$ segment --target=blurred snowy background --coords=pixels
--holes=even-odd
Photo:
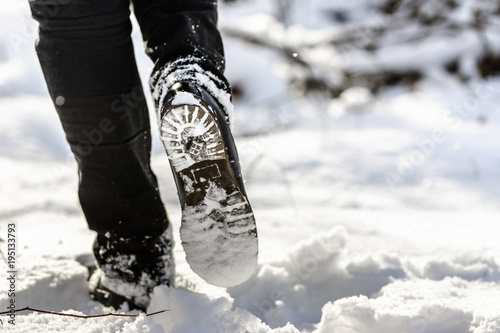
[[[226,290],[207,285],[188,268],[179,241],[176,246],[177,288],[157,287],[149,311],[168,309],[167,313],[150,317],[85,320],[32,313],[17,316],[16,332],[104,332],[200,332],[473,333],[500,333],[500,116],[500,0],[236,0],[220,3],[220,27],[224,34],[227,59],[227,74],[235,93],[236,126],[235,130],[248,190],[257,218],[260,236],[260,264],[258,273],[243,285]],[[86,270],[81,264],[89,260],[93,235],[87,228],[76,199],[76,167],[49,98],[34,49],[37,29],[25,0],[0,0],[0,243],[5,254],[6,223],[17,222],[20,251],[17,305],[71,313],[97,314],[110,311],[89,300],[86,289]],[[172,223],[178,229],[180,212],[169,166],[159,140],[155,137],[153,162]],[[153,65],[143,53],[140,32],[135,24],[133,35],[140,72],[145,84]],[[0,293],[0,307],[5,309],[7,295]],[[0,267],[2,282],[6,270]]]

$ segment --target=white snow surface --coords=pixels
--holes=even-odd
[[[156,287],[148,312],[168,310],[150,317],[124,308],[117,313],[135,314],[139,317],[108,317],[84,319],[31,312],[16,313],[15,326],[8,323],[9,317],[1,314],[0,330],[16,332],[179,332],[450,333],[500,333],[500,186],[500,115],[500,78],[461,83],[436,69],[432,61],[428,77],[412,91],[395,87],[375,97],[351,90],[351,96],[365,96],[361,106],[348,95],[333,101],[321,96],[290,98],[279,78],[280,65],[271,53],[228,40],[228,78],[236,78],[253,92],[235,104],[236,118],[236,137],[248,192],[259,228],[259,267],[257,273],[242,285],[227,289],[211,286],[193,273],[186,262],[179,239],[180,211],[168,160],[155,138],[152,163],[159,180],[161,193],[174,228],[176,271],[176,288]],[[88,230],[77,200],[77,171],[43,81],[33,48],[36,30],[25,1],[0,2],[0,196],[0,309],[8,309],[6,252],[7,224],[16,223],[16,308],[28,307],[71,314],[92,315],[114,312],[89,299],[84,263],[89,261],[94,234]],[[143,54],[136,26],[134,36],[140,73],[146,80],[152,65]],[[401,47],[397,51],[405,58],[413,49]],[[235,15],[245,7],[233,7],[226,11]],[[231,55],[255,52],[242,60]],[[271,2],[255,1],[266,9]],[[364,1],[351,1],[350,7]]]

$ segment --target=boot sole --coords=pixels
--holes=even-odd
[[[250,205],[235,176],[227,156],[223,138],[214,113],[204,101],[198,99],[199,105],[187,105],[167,106],[169,111],[162,117],[160,130],[163,143],[174,171],[182,181],[184,196],[184,204],[182,208],[182,221],[180,229],[181,240],[186,254],[186,259],[194,272],[211,284],[224,287],[234,286],[246,280],[256,271],[258,250],[257,233],[254,215]]]

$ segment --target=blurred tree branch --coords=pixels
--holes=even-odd
[[[335,19],[342,18],[342,25],[332,23],[332,28],[319,31],[301,29],[302,37],[297,37],[297,27],[292,25],[289,17],[285,17],[291,10],[290,5],[280,12],[279,20],[269,17],[267,22],[260,22],[261,26],[256,29],[244,24],[225,25],[221,28],[226,36],[278,52],[289,68],[287,80],[291,86],[305,92],[322,91],[334,96],[353,86],[363,86],[375,92],[384,87],[399,84],[413,85],[427,74],[426,60],[463,82],[475,77],[484,77],[500,74],[500,48],[493,43],[500,40],[500,1],[484,0],[477,0],[473,2],[457,0],[384,0],[379,2],[366,21],[356,22],[348,22],[347,15],[340,14],[332,15]],[[409,47],[410,52],[402,53],[402,58],[392,62],[382,57],[404,45]],[[435,59],[422,59],[411,53],[412,49],[426,51],[430,56],[437,46],[442,54],[436,54]],[[314,53],[319,51],[331,54],[331,62],[326,62],[315,57]],[[472,40],[478,42],[472,46],[478,50],[469,50],[461,44],[462,39],[465,43]],[[367,63],[359,67],[359,58]]]

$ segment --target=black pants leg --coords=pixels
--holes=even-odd
[[[80,175],[79,198],[90,228],[98,232],[98,239],[105,240],[107,232],[124,238],[159,235],[168,227],[168,221],[158,190],[157,180],[150,167],[150,126],[147,108],[136,65],[130,35],[129,0],[31,0],[32,15],[40,24],[39,39],[36,48],[49,90],[72,150],[78,163]],[[155,64],[150,83],[157,106],[162,101],[159,97],[168,87],[167,77],[172,73],[177,73],[172,82],[204,75],[219,89],[224,90],[230,99],[230,88],[224,77],[224,54],[221,38],[217,28],[217,2],[212,0],[134,0],[133,4],[146,44],[146,52]]]
[[[161,107],[163,95],[172,85],[179,81],[198,81],[222,103],[227,113],[231,113],[230,106],[231,93],[229,84],[224,76],[225,62],[222,39],[217,27],[217,0],[133,0],[134,11],[140,26],[146,46],[146,52],[155,64],[151,78],[150,85],[156,108]]]
[[[133,237],[158,236],[168,227],[167,216],[159,195],[157,180],[150,167],[150,152],[151,146],[150,125],[146,103],[136,65],[130,35],[129,0],[35,0],[30,2],[33,16],[40,24],[39,38],[36,48],[50,94],[56,108],[69,143],[78,163],[80,177],[79,190],[79,199],[90,228],[98,232],[98,239],[104,240],[109,234],[126,238]]]
[[[167,64],[180,58],[193,57],[202,60],[199,64],[206,70],[216,73],[221,79],[225,66],[222,40],[217,27],[217,0],[133,0],[134,11],[140,26],[146,46],[146,52],[155,64],[155,71]]]

